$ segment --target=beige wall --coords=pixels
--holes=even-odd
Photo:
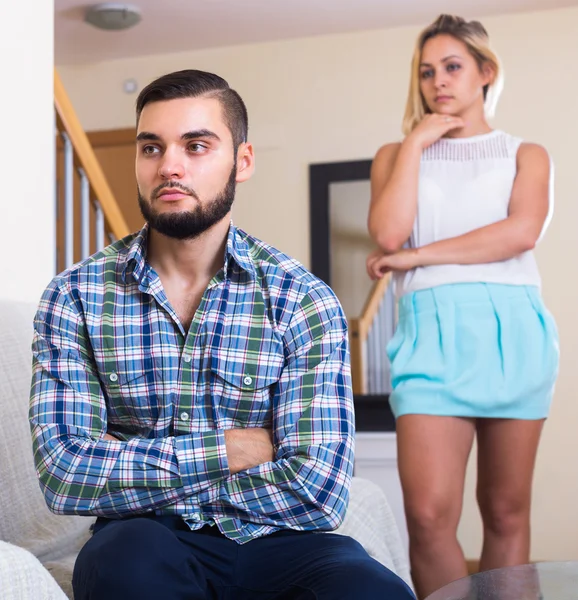
[[[247,101],[251,120],[251,136],[257,151],[257,173],[252,181],[242,185],[236,209],[236,222],[307,264],[309,251],[308,212],[308,164],[316,162],[369,158],[386,141],[397,139],[407,86],[409,61],[417,28],[395,29],[118,61],[59,70],[85,127],[90,130],[132,126],[134,97],[122,93],[122,80],[131,77],[143,85],[156,76],[172,70],[191,67],[215,71],[228,79]],[[562,356],[561,372],[552,414],[546,426],[536,473],[533,518],[535,559],[578,559],[578,434],[578,367],[578,291],[574,240],[578,219],[576,149],[578,126],[576,117],[578,38],[578,9],[563,10],[484,19],[506,67],[506,87],[494,125],[544,145],[551,151],[557,169],[555,218],[547,237],[538,250],[546,300],[560,325]],[[460,536],[468,557],[475,557],[480,547],[480,528],[473,498],[473,468],[471,464]]]
[[[31,0],[27,2],[0,2],[0,70],[2,74],[2,142],[0,146],[0,166],[2,174],[2,211],[0,243],[0,297],[36,302],[54,272],[54,193],[53,74],[53,2],[49,0]]]

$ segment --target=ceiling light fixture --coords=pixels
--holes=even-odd
[[[85,15],[85,22],[86,22],[100,29],[107,30],[123,30],[134,26],[140,22],[141,18],[140,10],[136,6],[132,5],[117,3],[102,3],[89,7]]]

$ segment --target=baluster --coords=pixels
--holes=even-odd
[[[64,144],[64,195],[65,213],[64,217],[65,221],[64,225],[65,239],[65,262],[64,267],[68,269],[74,262],[74,160],[73,147],[69,137],[65,132],[61,132]]]
[[[97,201],[96,206],[96,247],[97,251],[102,250],[105,246],[105,232],[104,215],[101,206]]]
[[[90,255],[90,185],[87,176],[83,169],[79,168],[78,170],[81,182],[81,256],[83,260]]]

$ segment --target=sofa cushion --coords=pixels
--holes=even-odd
[[[31,355],[32,323],[35,310],[35,305],[2,300],[0,304],[0,482],[0,540],[12,543],[27,549],[43,562],[58,560],[78,550],[88,538],[88,530],[93,518],[53,515],[47,508],[39,486],[34,467],[28,413],[31,373]]]
[[[350,501],[345,518],[342,524],[334,533],[350,536],[357,540],[371,556],[401,577],[412,588],[412,584],[407,557],[396,521],[386,496],[382,489],[374,482],[358,477],[353,477],[350,493]]]
[[[0,541],[0,592],[2,600],[66,600],[66,596],[48,572],[32,554],[22,548]]]

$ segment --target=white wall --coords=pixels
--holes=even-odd
[[[132,127],[134,97],[122,93],[122,80],[132,77],[142,86],[158,75],[181,68],[196,68],[214,71],[228,79],[247,101],[251,122],[251,137],[257,149],[257,171],[253,180],[241,186],[236,211],[237,223],[308,264],[309,250],[308,209],[308,164],[318,162],[371,158],[381,144],[399,137],[413,43],[418,30],[412,27],[151,57],[59,69],[86,130]],[[574,244],[578,212],[578,170],[575,165],[578,124],[576,117],[578,37],[578,8],[484,19],[506,68],[506,87],[494,125],[547,146],[557,166],[556,215],[548,235],[537,251],[544,282],[544,295],[560,326],[562,355],[561,372],[552,414],[546,427],[536,473],[533,520],[535,559],[578,559],[578,467],[578,403],[576,399],[578,387],[578,283]],[[475,558],[480,548],[480,528],[473,498],[473,465],[472,461],[460,534],[468,558]]]
[[[12,2],[4,1],[0,3],[0,69],[2,80],[1,108],[3,117],[0,150],[0,171],[2,175],[2,216],[0,228],[0,281],[0,297],[36,302],[54,272],[54,190],[53,79],[53,27],[54,9],[52,0],[29,0],[25,2]]]

